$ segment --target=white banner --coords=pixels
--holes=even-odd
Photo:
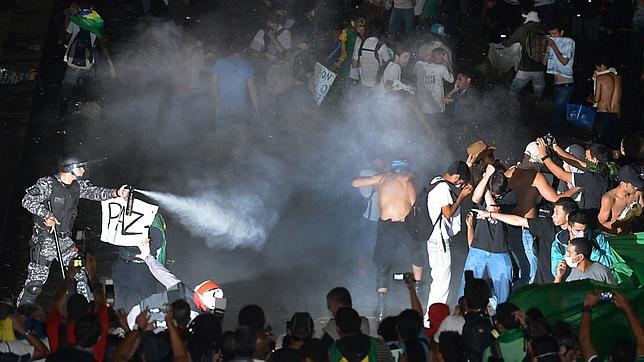
[[[155,205],[149,204],[135,198],[134,200],[131,217],[126,215],[127,201],[119,197],[101,202],[102,210],[102,226],[101,241],[120,246],[135,246],[148,238],[148,234],[149,228],[154,219],[159,207]]]
[[[321,104],[328,92],[336,77],[336,73],[332,72],[320,63],[315,63],[314,84],[314,94],[316,102],[318,106]]]

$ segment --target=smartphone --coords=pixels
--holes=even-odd
[[[505,38],[508,36],[505,34],[501,34],[500,36],[501,38]]]
[[[394,273],[393,276],[393,280],[399,281],[403,281],[404,279],[404,274],[406,273]]]
[[[601,292],[599,296],[601,302],[602,301],[612,301],[613,299],[613,294],[614,293],[606,291],[608,292]]]
[[[165,312],[164,308],[158,307],[154,307],[156,308],[151,308],[147,311],[151,314],[156,314],[163,313]]]

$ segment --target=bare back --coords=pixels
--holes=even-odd
[[[412,179],[412,173],[394,173],[390,172],[383,175],[378,185],[379,197],[379,203],[382,220],[403,221],[408,214],[415,200],[416,194]]]
[[[612,73],[608,73],[597,77],[596,81],[597,83],[596,87],[597,87],[596,91],[597,111],[599,112],[620,113],[621,109],[620,107],[621,99],[621,76]]]
[[[610,207],[610,214],[607,216],[608,224],[611,224],[616,221],[619,220],[620,216],[625,209],[632,204],[637,202],[641,202],[641,197],[642,193],[638,191],[625,197],[621,195],[617,192],[617,187],[607,192],[603,197],[602,201],[606,201]]]
[[[512,214],[528,218],[532,218],[536,217],[536,206],[539,200],[540,195],[539,191],[536,187],[532,186],[538,171],[528,169],[512,168],[505,172],[505,175],[508,179],[508,188],[516,192],[518,197],[517,204],[513,210]]]

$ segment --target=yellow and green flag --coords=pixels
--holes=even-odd
[[[70,17],[70,20],[81,28],[86,30],[94,34],[99,38],[103,38],[105,34],[104,26],[104,22],[100,15],[96,11],[92,10],[81,10]]]

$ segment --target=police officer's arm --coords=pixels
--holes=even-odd
[[[92,184],[89,180],[79,180],[80,190],[80,198],[87,199],[95,201],[102,201],[117,197],[122,197],[126,198],[128,193],[127,187],[125,184],[118,189],[113,189],[96,186]]]
[[[22,200],[22,206],[31,213],[41,218],[46,219],[52,216],[54,216],[52,212],[47,209],[43,202],[48,199],[51,193],[52,187],[50,178],[41,178],[32,186],[26,190],[26,193]]]

